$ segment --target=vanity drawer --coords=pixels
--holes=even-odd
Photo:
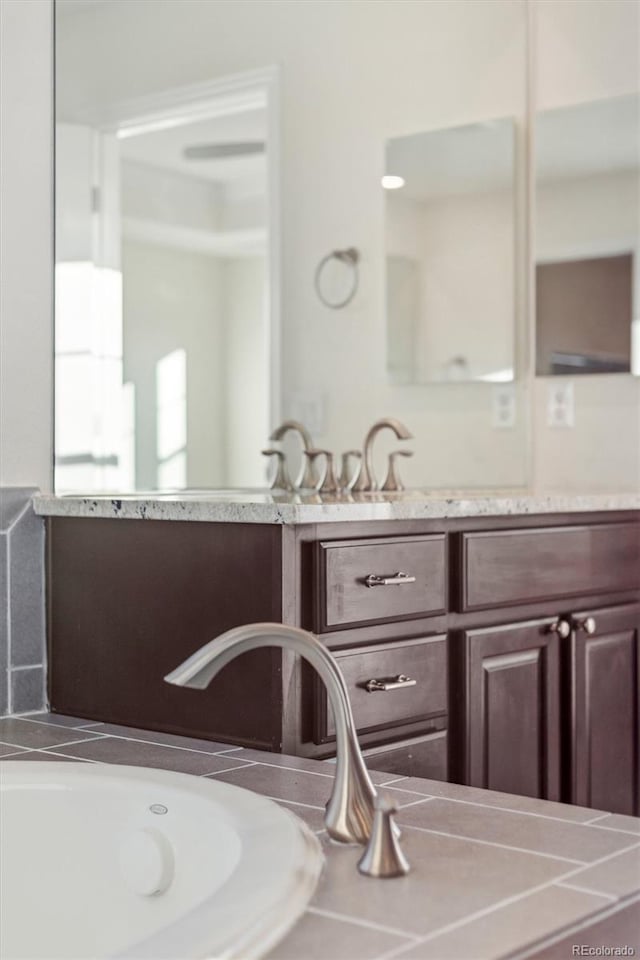
[[[444,613],[446,609],[446,542],[444,534],[426,536],[321,542],[317,544],[316,632],[326,632],[344,627],[380,621],[404,619]],[[372,578],[396,581],[371,586]],[[406,580],[396,577],[398,573],[406,574]]]
[[[463,582],[461,610],[468,611],[576,596],[637,589],[640,585],[640,524],[628,522],[552,528],[506,530],[462,534],[462,550]]]
[[[334,651],[348,690],[357,731],[361,734],[427,719],[447,713],[447,648],[445,635],[386,643],[371,647]],[[333,712],[327,701],[325,686],[314,676],[314,742],[323,743],[336,738]],[[374,686],[370,681],[378,681],[389,689],[367,689]]]
[[[441,730],[424,737],[408,740],[399,745],[379,747],[363,751],[367,766],[371,770],[379,771],[397,775],[444,781],[448,781],[447,730]],[[397,784],[400,789],[403,784]]]

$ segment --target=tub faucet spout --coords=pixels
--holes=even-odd
[[[369,840],[373,823],[376,792],[368,773],[359,747],[346,685],[335,659],[323,644],[313,634],[295,627],[273,623],[257,623],[234,628],[209,642],[164,678],[168,683],[204,690],[225,665],[244,652],[258,648],[274,646],[292,651],[303,657],[316,669],[325,685],[334,713],[336,729],[336,762],[333,789],[325,811],[325,825],[330,836],[339,842],[365,844]]]

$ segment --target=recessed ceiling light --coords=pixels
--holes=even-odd
[[[381,179],[382,188],[390,190],[399,189],[405,185],[405,180],[403,177],[396,175],[384,175]]]

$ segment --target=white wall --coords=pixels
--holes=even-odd
[[[624,490],[640,488],[640,378],[622,375],[600,376],[574,378],[575,426],[571,429],[548,427],[546,415],[548,392],[553,386],[571,378],[536,378],[534,382],[533,484],[542,490]],[[622,95],[638,90],[640,85],[640,54],[638,41],[640,25],[640,4],[626,0],[556,0],[552,3],[536,2],[536,27],[537,61],[535,97],[538,110],[548,110],[572,104]],[[610,197],[599,223],[612,235],[631,230],[638,234],[637,204],[633,205],[634,188],[624,187],[624,197],[631,200],[631,207],[621,205],[622,191],[618,191],[615,209]],[[575,212],[568,209],[575,188],[566,192],[564,200],[565,221],[562,238],[566,243],[567,231],[579,227]],[[540,253],[550,249],[550,217],[543,209],[543,217],[540,227]],[[592,231],[592,223],[583,224],[586,236]],[[551,198],[545,187],[543,204]],[[605,185],[600,183],[599,190],[604,198]]]
[[[467,375],[475,379],[513,367],[515,346],[513,323],[515,299],[514,282],[514,200],[512,192],[500,192],[448,196],[420,202],[407,201],[393,194],[387,198],[387,253],[411,258],[419,263],[420,291],[415,368],[416,382],[445,381],[451,379],[449,364],[454,356],[464,356],[467,362]],[[389,335],[394,336],[394,318],[388,317]]]
[[[52,287],[53,283],[52,216],[52,5],[50,0],[2,0],[0,7],[0,97],[1,125],[0,226],[0,477],[1,485],[36,486],[47,492],[52,484]]]

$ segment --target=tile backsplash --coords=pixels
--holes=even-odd
[[[42,709],[46,700],[45,686],[46,676],[44,554],[44,521],[34,513],[31,504],[31,497],[37,491],[33,488],[19,487],[1,487],[0,492],[0,716],[12,713],[22,713]]]

